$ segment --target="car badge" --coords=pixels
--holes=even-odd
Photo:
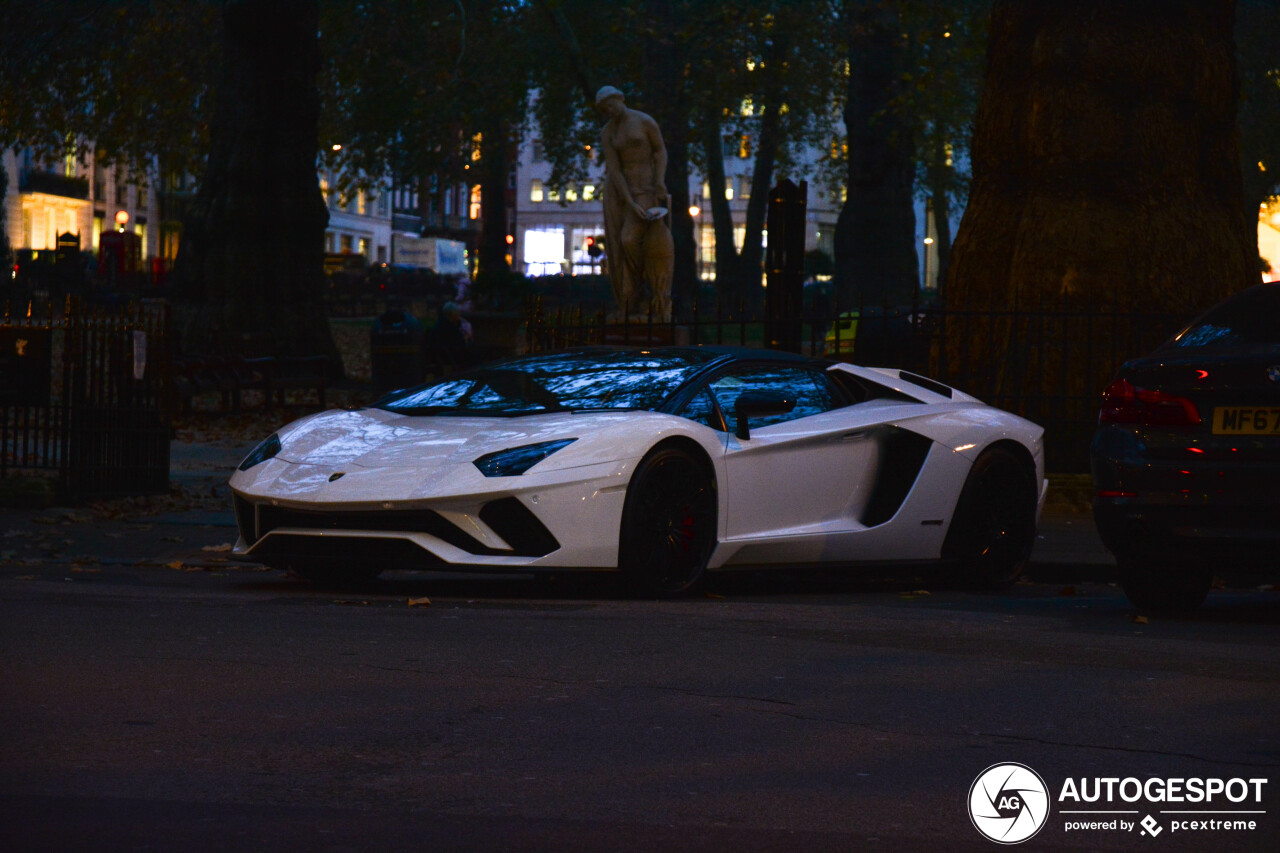
[[[330,475],[328,479],[329,482],[333,482],[343,477],[345,472],[335,472]]]
[[[1267,377],[1271,382],[1280,383],[1280,365],[1274,365],[1269,367],[1268,366],[1266,373]]]

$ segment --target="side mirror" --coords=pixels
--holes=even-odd
[[[747,391],[738,397],[735,404],[736,428],[735,435],[742,440],[750,439],[748,422],[750,417],[771,416],[790,412],[796,407],[795,397],[775,391]]]

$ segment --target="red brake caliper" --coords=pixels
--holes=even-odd
[[[694,538],[694,516],[692,510],[691,505],[687,505],[682,511],[684,516],[679,523],[678,529],[681,542],[686,553],[691,551]]]

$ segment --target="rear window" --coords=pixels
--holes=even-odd
[[[1167,345],[1173,348],[1225,347],[1264,344],[1280,344],[1280,284],[1267,284],[1253,287],[1216,306],[1200,317]]]

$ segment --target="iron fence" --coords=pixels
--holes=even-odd
[[[169,490],[169,312],[166,303],[143,302],[113,308],[84,306],[69,298],[61,305],[27,303],[19,313],[8,306],[0,324],[0,478],[15,475],[49,476],[55,479],[59,499],[70,502],[114,495],[155,493]]]
[[[854,362],[865,366],[898,368],[935,378],[1000,408],[1019,414],[1045,427],[1047,463],[1054,472],[1068,473],[1088,471],[1088,447],[1095,426],[1101,391],[1123,361],[1147,352],[1178,330],[1190,317],[1168,313],[1124,311],[1115,306],[1082,306],[1065,303],[1028,306],[989,305],[961,310],[919,305],[901,307],[862,305],[843,311],[837,304],[804,311],[799,338],[803,354]],[[536,302],[529,309],[525,346],[532,352],[602,344],[654,346],[671,345],[717,345],[767,347],[769,326],[763,314],[743,307],[728,312],[720,305],[694,307],[686,316],[669,320],[596,306],[561,307],[549,312]]]

